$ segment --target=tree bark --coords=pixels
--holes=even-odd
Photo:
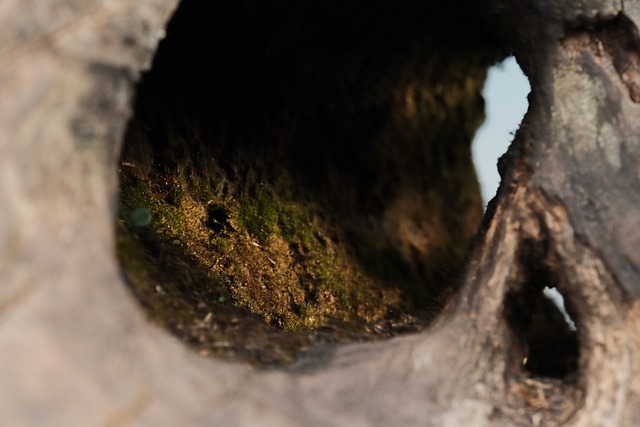
[[[532,83],[529,110],[509,151],[501,161],[502,185],[485,221],[485,231],[469,270],[458,314],[473,312],[479,320],[474,327],[488,331],[483,344],[499,362],[500,391],[513,399],[506,407],[520,400],[532,420],[590,425],[630,425],[637,419],[634,378],[638,343],[635,337],[636,285],[633,246],[636,215],[632,206],[637,198],[635,139],[637,106],[634,85],[637,40],[633,5],[602,4],[589,9],[580,4],[571,12],[556,11],[556,29],[548,5],[522,4],[514,5],[514,12],[530,18],[521,20],[514,45],[515,53]],[[572,406],[558,419],[552,418],[554,398],[537,399],[530,396],[545,396],[545,392],[524,391],[517,365],[524,355],[512,349],[522,343],[522,330],[516,321],[503,330],[500,322],[509,323],[509,310],[523,308],[512,295],[553,284],[564,294],[567,305],[577,323],[579,359],[574,377],[565,377],[565,385],[571,384]],[[513,331],[496,340],[495,330]],[[501,411],[514,415],[513,408]]]
[[[380,342],[317,347],[288,368],[263,370],[200,356],[146,320],[127,288],[114,251],[113,226],[116,208],[117,157],[131,109],[135,81],[148,66],[176,1],[78,2],[61,0],[44,5],[7,2],[0,17],[0,226],[0,365],[2,370],[0,413],[6,425],[273,425],[281,426],[350,425],[571,425],[632,426],[640,422],[638,308],[640,258],[633,252],[640,240],[638,176],[639,48],[640,3],[636,1],[490,1],[483,5],[482,24],[504,41],[501,46],[512,50],[531,82],[530,108],[507,154],[500,161],[501,185],[483,220],[455,303],[425,332]],[[558,288],[578,329],[574,332],[556,320],[541,292],[546,285]]]

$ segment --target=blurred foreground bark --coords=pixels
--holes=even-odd
[[[427,332],[376,343],[317,348],[290,368],[267,371],[201,357],[146,321],[124,283],[113,248],[117,158],[140,71],[149,67],[157,44],[176,5],[176,1],[57,1],[45,5],[8,1],[0,11],[0,341],[0,414],[5,425],[301,425],[432,425],[436,426],[543,425],[636,425],[640,422],[638,305],[640,260],[635,250],[640,243],[638,113],[640,94],[638,25],[640,5],[637,1],[487,1],[478,19],[514,54],[531,82],[530,109],[508,153],[499,161],[503,182],[482,223],[456,304]],[[549,320],[541,294],[545,286],[555,286],[562,294],[578,331],[559,331],[563,324]],[[547,348],[539,343],[555,339],[560,344]]]

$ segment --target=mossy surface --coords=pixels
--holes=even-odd
[[[384,319],[391,310],[400,311],[401,303],[399,292],[377,286],[348,254],[348,249],[326,236],[314,217],[313,208],[281,200],[268,185],[260,185],[255,191],[235,197],[222,197],[212,192],[205,204],[192,197],[188,190],[169,195],[154,188],[155,181],[170,182],[177,188],[186,188],[186,181],[180,182],[174,174],[163,178],[138,176],[134,167],[121,172],[121,231],[123,240],[129,235],[130,244],[143,251],[150,245],[156,251],[165,250],[184,261],[183,250],[194,265],[189,270],[199,269],[203,275],[209,276],[208,288],[221,298],[238,307],[242,307],[262,317],[266,323],[291,331],[316,327],[328,319],[369,323]],[[147,226],[141,227],[131,220],[131,213],[142,208],[148,210],[154,220]],[[140,256],[134,252],[131,256],[123,257],[124,262]]]
[[[325,237],[312,216],[313,209],[282,201],[264,187],[240,200],[211,193],[206,203],[197,200],[187,191],[170,194],[158,189],[155,183],[177,179],[173,174],[163,178],[140,176],[134,165],[121,170],[120,217],[117,224],[118,254],[134,291],[155,321],[171,330],[205,354],[213,354],[265,364],[291,362],[299,351],[317,343],[362,340],[393,335],[394,329],[419,330],[425,325],[419,318],[399,314],[405,311],[399,291],[378,286],[347,253],[347,249]],[[150,225],[138,226],[131,218],[131,213],[142,208],[150,212],[152,219]],[[175,181],[171,185],[181,189],[186,183]]]
[[[359,8],[317,10],[256,2],[255,9],[186,0],[176,14],[152,68],[139,87],[136,108],[121,155],[120,175],[119,256],[133,289],[152,318],[204,352],[263,362],[290,361],[297,352],[317,342],[369,339],[423,329],[453,294],[469,241],[482,215],[481,199],[471,160],[470,141],[484,114],[480,93],[487,68],[496,54],[457,38],[445,21],[460,18],[441,11],[424,22],[413,18],[411,8],[426,12],[420,2],[372,7],[370,19],[354,24]],[[328,38],[312,33],[320,22],[333,24],[334,36]],[[389,24],[387,6],[400,14]],[[216,65],[212,66],[206,52],[217,52]],[[226,22],[224,18],[243,16],[241,21]],[[403,31],[385,32],[390,24]]]

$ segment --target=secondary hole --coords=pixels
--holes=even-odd
[[[564,378],[576,371],[578,359],[578,338],[574,324],[572,320],[567,321],[566,315],[548,295],[548,293],[542,292],[537,299],[527,327],[524,332],[525,352],[523,363],[525,369],[536,376]]]
[[[568,378],[577,371],[579,352],[578,334],[575,321],[571,317],[565,307],[565,300],[562,294],[554,287],[544,286],[552,283],[550,277],[543,269],[533,269],[526,274],[528,280],[522,287],[518,287],[507,294],[505,301],[505,317],[514,334],[514,342],[517,348],[514,354],[515,363],[520,364],[526,372],[539,377],[560,378]]]

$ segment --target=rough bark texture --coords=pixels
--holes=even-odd
[[[640,239],[638,179],[638,68],[640,5],[637,1],[495,1],[486,3],[486,22],[513,52],[531,81],[530,109],[509,151],[500,162],[503,181],[476,240],[457,303],[427,332],[383,342],[317,348],[290,368],[268,371],[201,357],[147,321],[126,287],[114,253],[114,220],[116,209],[116,160],[131,108],[134,84],[141,70],[150,66],[153,53],[174,8],[176,1],[58,1],[42,4],[8,1],[1,6],[0,29],[0,287],[0,414],[5,425],[271,425],[275,426],[368,425],[575,425],[631,426],[640,424],[638,369],[640,361],[637,245]],[[576,348],[554,351],[553,356],[578,359],[565,364],[542,360],[535,335],[540,291],[549,283],[561,290],[578,327]]]

